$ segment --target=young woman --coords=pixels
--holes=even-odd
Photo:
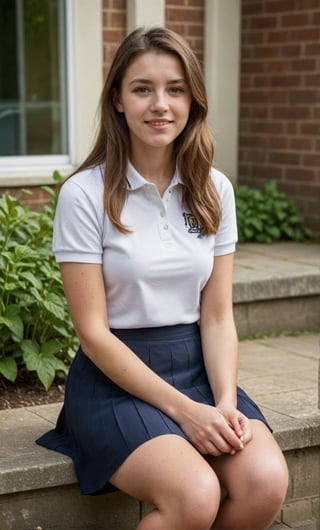
[[[138,530],[206,530],[210,528],[236,530],[260,530],[269,526],[284,499],[288,480],[285,461],[260,410],[237,384],[237,340],[232,307],[232,280],[233,258],[237,236],[233,190],[227,178],[212,167],[213,147],[207,124],[207,100],[202,72],[192,51],[180,36],[164,28],[136,29],[127,37],[117,51],[102,93],[100,130],[92,152],[76,173],[62,185],[55,220],[53,248],[60,267],[69,308],[81,345],[69,372],[64,405],[55,428],[37,442],[72,457],[83,494],[95,494],[117,488],[136,498],[153,504],[155,509],[138,523]],[[220,486],[226,490],[226,496],[221,500]]]

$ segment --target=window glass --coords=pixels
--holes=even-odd
[[[67,139],[66,85],[65,9],[63,0],[0,0],[0,156],[49,155],[66,154],[68,150]]]

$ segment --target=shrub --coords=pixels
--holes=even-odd
[[[253,241],[264,243],[271,243],[282,239],[301,241],[306,240],[311,234],[309,230],[303,226],[302,221],[293,202],[289,199],[285,193],[279,191],[275,180],[269,180],[265,185],[263,191],[243,185],[237,186],[235,190],[237,216],[239,239],[240,242]]]
[[[34,371],[47,390],[57,375],[66,374],[77,344],[67,306],[59,271],[51,249],[53,221],[58,193],[49,187],[42,188],[51,196],[50,202],[40,212],[35,212],[21,202],[21,197],[30,191],[22,190],[17,199],[5,193],[0,199],[0,374],[13,383],[23,370]],[[54,178],[57,183],[62,178],[55,172]]]

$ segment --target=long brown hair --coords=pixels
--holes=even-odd
[[[127,194],[127,181],[126,176],[130,145],[129,130],[123,113],[119,113],[114,106],[115,94],[120,94],[121,84],[128,68],[139,55],[152,51],[172,54],[180,60],[184,69],[192,100],[189,119],[182,133],[175,139],[174,156],[184,184],[183,197],[183,204],[195,217],[202,228],[202,235],[217,233],[221,215],[219,198],[209,175],[213,157],[213,144],[207,121],[208,106],[204,78],[200,65],[193,52],[184,39],[171,30],[161,27],[155,27],[150,29],[138,28],[128,35],[117,50],[104,86],[100,102],[100,126],[95,144],[90,154],[77,170],[81,170],[105,163],[104,188],[104,203],[105,209],[112,223],[123,233],[130,232],[121,222],[121,214]]]

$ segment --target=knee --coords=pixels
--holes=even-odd
[[[216,517],[219,508],[220,500],[220,486],[215,474],[212,472],[200,477],[195,478],[184,493],[181,500],[180,505],[181,520],[179,528],[183,528],[185,530],[206,530],[210,529]]]
[[[284,501],[288,486],[288,469],[285,459],[280,455],[262,463],[258,471],[252,480],[251,487],[251,498],[258,511],[261,509],[264,514],[267,521],[275,517]]]
[[[281,455],[270,459],[267,463],[266,461],[261,471],[260,484],[260,490],[264,490],[264,495],[268,497],[274,504],[281,506],[284,500],[287,491],[289,478],[287,465],[284,457]]]

